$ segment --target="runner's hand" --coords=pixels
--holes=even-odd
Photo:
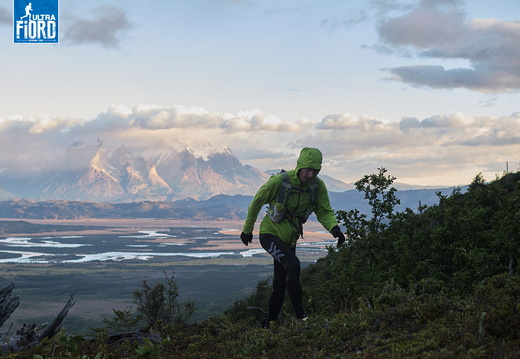
[[[339,226],[336,226],[332,228],[331,232],[334,238],[338,238],[338,242],[337,245],[338,247],[342,245],[345,241],[345,237],[341,230]]]
[[[240,237],[242,241],[246,246],[250,243],[252,242],[253,235],[252,233],[248,234],[242,232],[240,236]]]

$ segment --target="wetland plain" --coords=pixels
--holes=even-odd
[[[259,280],[270,278],[272,271],[272,258],[261,248],[256,235],[249,246],[244,246],[239,238],[243,221],[203,221],[139,219],[86,219],[82,220],[29,220],[31,224],[61,226],[85,226],[82,231],[56,231],[37,233],[16,233],[0,236],[0,283],[3,287],[11,281],[15,283],[14,294],[21,298],[20,305],[5,325],[15,324],[15,328],[24,323],[41,323],[47,321],[59,311],[74,290],[77,301],[64,323],[64,327],[69,331],[87,333],[89,328],[102,326],[102,317],[111,317],[114,309],[127,309],[133,306],[133,292],[140,287],[144,279],[151,284],[164,279],[166,274],[173,275],[178,285],[181,300],[192,299],[196,301],[197,309],[192,319],[198,321],[213,315],[219,315],[236,301],[246,297],[254,291]],[[304,267],[326,254],[326,246],[334,243],[333,239],[316,221],[305,224],[305,239],[300,239],[297,251]]]

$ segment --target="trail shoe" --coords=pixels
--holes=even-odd
[[[304,322],[308,320],[309,317],[305,314],[305,313],[301,315],[296,318]]]

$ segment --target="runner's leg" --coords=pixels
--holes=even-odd
[[[301,269],[300,262],[295,253],[295,248],[289,248],[282,240],[275,236],[270,234],[260,234],[260,241],[262,246],[268,253],[272,255],[275,260],[274,276],[273,281],[273,290],[269,302],[269,320],[276,320],[281,309],[283,302],[285,288],[287,288],[291,302],[293,306],[297,318],[301,318],[305,316],[302,299],[302,289],[300,279],[300,273]]]
[[[286,288],[286,271],[282,264],[275,259],[274,260],[274,273],[272,287],[272,291],[269,299],[268,306],[268,311],[267,324],[271,321],[276,321],[281,310],[283,304]]]

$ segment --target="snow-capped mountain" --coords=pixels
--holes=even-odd
[[[268,179],[269,175],[242,163],[234,156],[230,149],[224,148],[207,154],[207,158],[197,157],[190,148],[180,149],[172,147],[150,149],[137,152],[124,146],[117,148],[109,153],[104,147],[102,141],[98,140],[97,146],[88,146],[82,143],[76,143],[67,148],[64,162],[59,170],[55,169],[23,176],[14,172],[5,172],[0,175],[0,196],[4,193],[6,197],[27,197],[41,199],[54,199],[108,202],[123,202],[149,200],[173,200],[189,198],[196,199],[206,199],[219,194],[233,195],[237,194],[253,195],[262,184]]]
[[[238,194],[254,194],[263,183],[268,179],[268,175],[250,166],[241,164],[229,149],[225,149],[209,154],[207,159],[197,157],[192,150],[188,147],[181,152],[171,147],[164,149],[153,149],[142,152],[142,157],[147,161],[155,164],[157,172],[176,194],[182,193],[184,198],[204,199],[219,194],[233,195]]]

